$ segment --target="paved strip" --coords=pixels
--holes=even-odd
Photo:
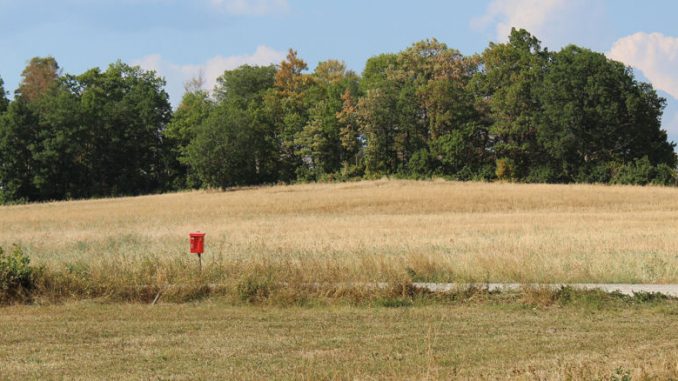
[[[659,293],[671,297],[678,297],[678,284],[614,284],[592,283],[554,283],[550,284],[532,283],[440,283],[412,282],[413,287],[434,292],[450,292],[468,289],[472,287],[487,290],[491,292],[514,291],[519,291],[525,288],[547,288],[556,290],[562,287],[569,287],[581,290],[599,290],[610,293],[617,292],[625,295],[632,296],[636,293]],[[384,289],[394,286],[385,282],[366,283],[358,282],[350,282],[346,283],[309,283],[304,285],[315,288],[331,287],[348,288],[358,287]],[[186,285],[178,284],[169,284],[164,286],[154,285],[140,285],[136,288],[151,289],[159,289],[153,304],[157,301],[160,295],[168,289],[186,287]],[[214,290],[226,288],[225,284],[212,284],[207,285],[208,289]],[[288,283],[284,282],[280,286],[288,286]]]
[[[593,290],[597,289],[607,292],[618,292],[622,294],[631,296],[635,293],[645,292],[646,293],[660,293],[669,296],[678,297],[678,284],[598,284],[594,283],[550,284],[531,284],[509,283],[490,283],[474,284],[452,283],[430,283],[416,282],[412,285],[417,288],[424,289],[434,292],[447,292],[472,287],[476,287],[486,289],[490,291],[515,291],[527,287],[532,287],[537,288],[544,287],[554,289],[558,289],[562,287],[571,287],[575,289],[588,290]]]

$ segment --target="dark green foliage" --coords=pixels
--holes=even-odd
[[[246,112],[221,106],[214,110],[204,124],[198,128],[196,136],[188,147],[188,161],[202,183],[212,187],[219,187],[224,188],[239,185],[253,184],[257,182],[257,172],[255,152],[250,148],[255,141],[256,137],[253,130],[248,128],[249,120]]]
[[[631,69],[598,53],[572,45],[555,52],[548,51],[537,38],[526,31],[513,29],[506,43],[492,43],[480,55],[466,56],[434,39],[420,41],[398,53],[370,57],[361,76],[347,69],[341,61],[329,60],[319,63],[313,73],[293,49],[278,66],[255,67],[246,65],[222,74],[212,94],[202,89],[201,80],[191,82],[176,112],[172,115],[162,79],[153,74],[117,61],[105,71],[93,69],[79,76],[62,75],[54,57],[34,58],[29,62],[14,100],[9,102],[0,79],[0,203],[145,193],[195,187],[220,187],[296,181],[329,181],[386,176],[417,178],[436,176],[461,180],[498,180],[538,183],[595,183],[677,185],[675,146],[660,125],[665,102],[650,85],[636,80]]]
[[[275,71],[273,67],[256,67],[245,66],[225,73],[219,80],[216,88],[217,102],[201,123],[194,126],[194,136],[185,149],[185,161],[198,179],[206,186],[223,188],[238,185],[256,184],[275,180],[278,165],[277,148],[275,133],[264,108],[264,98],[273,85]]]
[[[168,167],[171,171],[170,176],[172,180],[171,188],[176,189],[200,187],[201,183],[199,177],[191,167],[188,148],[190,144],[196,137],[198,128],[205,122],[214,107],[214,103],[206,91],[199,89],[185,92],[181,102],[163,133],[166,144],[169,148]]]
[[[19,246],[14,246],[11,252],[7,253],[0,246],[0,303],[5,303],[27,297],[34,286],[34,281],[33,270],[30,265],[30,259],[23,252]]]
[[[413,153],[410,159],[407,164],[407,168],[410,175],[417,176],[430,176],[432,173],[433,164],[433,159],[431,153],[426,149],[421,149]]]
[[[527,175],[524,180],[529,183],[551,183],[559,181],[559,177],[557,172],[551,166],[542,164],[537,164],[530,167]]]
[[[676,169],[664,163],[656,165],[654,177],[651,184],[658,185],[674,186],[678,185],[678,173]]]
[[[660,125],[660,119],[664,103],[651,88],[635,81],[630,70],[619,63],[608,60],[604,55],[570,45],[554,55],[545,76],[541,99],[543,106],[543,124],[539,131],[540,142],[550,157],[554,168],[564,180],[571,180],[600,170],[601,163],[617,162],[628,163],[644,157],[648,159],[647,167],[662,163],[672,166],[676,163],[672,145],[668,143]],[[623,175],[627,179],[619,182],[641,184],[642,180]],[[640,177],[653,176],[646,174]]]
[[[538,144],[537,138],[539,133],[541,109],[539,93],[542,87],[544,73],[549,61],[550,53],[541,47],[540,41],[526,31],[513,29],[506,44],[491,43],[482,55],[483,68],[473,79],[472,86],[480,97],[479,101],[485,104],[489,115],[490,127],[489,133],[492,137],[493,143],[492,149],[498,159],[505,159],[511,162],[510,179],[524,179],[529,175],[531,165],[544,162],[543,148]]]
[[[4,82],[0,76],[0,114],[4,113],[6,111],[9,104],[9,100],[7,98],[7,92],[4,87]]]
[[[161,189],[166,180],[166,173],[163,165],[166,152],[160,135],[172,116],[167,93],[163,90],[164,80],[156,76],[154,72],[145,72],[137,67],[133,67],[119,62],[111,65],[104,73],[96,69],[88,72],[77,78],[84,88],[79,98],[87,121],[90,143],[94,149],[89,155],[90,181],[91,195],[132,194],[147,193]]]
[[[37,118],[23,99],[19,98],[10,104],[7,112],[0,116],[0,201],[6,202],[17,202],[37,199],[37,190],[33,183],[33,174],[36,167],[33,155],[38,149],[39,145],[36,128]]]
[[[663,163],[657,166],[652,165],[647,156],[627,164],[617,166],[612,169],[612,174],[609,181],[614,184],[635,185],[645,185],[649,184],[660,185],[676,185],[676,171],[667,165]]]
[[[351,94],[359,94],[358,76],[354,73],[347,70],[342,62],[330,60],[319,63],[311,77],[311,84],[307,91],[307,99],[309,103],[308,120],[303,129],[297,133],[295,140],[297,148],[296,154],[302,159],[303,165],[296,170],[298,178],[306,180],[316,180],[340,171],[342,165],[354,162],[359,151],[358,132],[351,116],[342,117],[342,113],[350,98]]]
[[[369,89],[381,87],[383,83],[387,82],[387,73],[397,65],[397,54],[382,54],[377,56],[369,58],[366,63],[365,69],[364,69],[360,83],[363,90],[365,92]]]
[[[79,76],[48,77],[52,81],[45,85],[43,75],[33,75],[31,82],[23,83],[20,92],[0,120],[0,191],[5,202],[21,200],[29,201],[149,193],[163,189],[170,180],[166,164],[169,150],[160,134],[172,115],[167,95],[163,89],[164,81],[152,73],[118,62],[103,72],[93,69]]]

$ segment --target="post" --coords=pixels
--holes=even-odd
[[[198,253],[199,263],[199,270],[200,274],[202,272],[202,268],[201,253]]]

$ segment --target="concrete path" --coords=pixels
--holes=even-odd
[[[471,284],[449,283],[428,283],[416,282],[412,285],[417,288],[426,289],[435,292],[440,292],[451,291],[472,286],[476,286],[480,288],[486,288],[490,291],[512,291],[519,290],[525,286],[532,287],[546,287],[556,289],[564,286],[568,286],[576,289],[591,290],[598,289],[607,292],[619,292],[625,295],[632,295],[639,292],[656,293],[660,293],[669,296],[678,297],[678,284],[601,284],[585,283],[563,284],[530,284],[508,283]]]

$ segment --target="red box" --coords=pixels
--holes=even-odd
[[[190,252],[193,254],[202,254],[204,251],[204,238],[206,234],[205,233],[195,232],[196,233],[191,233],[189,234],[190,240]]]

